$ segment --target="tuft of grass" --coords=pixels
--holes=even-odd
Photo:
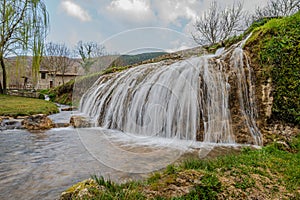
[[[158,181],[161,177],[161,173],[157,172],[154,173],[154,174],[150,176],[147,180],[147,183],[150,184]]]
[[[109,180],[105,180],[103,176],[98,177],[94,175],[92,177],[101,189],[97,191],[93,191],[94,197],[91,199],[108,199],[117,200],[121,199],[136,200],[143,200],[146,198],[136,189],[141,185],[137,182],[131,182],[129,185],[128,183],[122,184],[117,184],[108,179]]]
[[[26,116],[36,114],[51,114],[59,112],[57,107],[54,103],[39,99],[29,98],[14,96],[4,95],[0,95],[0,116],[10,116],[14,117],[19,116]]]

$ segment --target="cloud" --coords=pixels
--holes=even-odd
[[[112,17],[113,15],[115,19],[116,18],[117,18],[123,22],[137,23],[139,24],[152,21],[155,17],[153,12],[150,6],[150,1],[148,0],[113,0],[107,7],[107,9]]]
[[[64,0],[66,1],[61,2],[61,6],[64,11],[66,11],[67,14],[73,17],[77,18],[82,21],[84,22],[87,21],[91,21],[91,18],[88,12],[81,7],[77,4],[69,0]]]
[[[195,20],[198,13],[196,12],[200,10],[201,2],[194,0],[167,0],[163,1],[159,0],[153,0],[153,6],[156,11],[157,9],[157,16],[161,22],[162,22],[167,25],[172,24],[181,27],[183,24],[179,21],[182,19],[190,21],[191,20]]]

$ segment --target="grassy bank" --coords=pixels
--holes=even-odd
[[[54,103],[38,99],[29,98],[13,96],[5,95],[0,95],[0,116],[10,116],[14,117],[19,116],[24,116],[36,114],[50,114],[59,112],[57,107]]]
[[[251,150],[247,147],[238,155],[229,155],[207,160],[194,159],[188,159],[177,165],[170,165],[162,172],[156,172],[145,181],[142,182],[134,181],[123,184],[117,184],[109,180],[105,180],[101,177],[93,177],[92,180],[79,183],[68,190],[64,197],[72,199],[158,199],[171,199],[175,200],[192,199],[290,199],[300,199],[300,136],[291,142],[286,144],[277,143],[264,147],[259,150]],[[83,188],[87,188],[84,193],[80,192]]]

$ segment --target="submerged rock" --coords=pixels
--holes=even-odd
[[[41,114],[36,114],[38,115],[33,115],[26,118],[22,121],[22,124],[26,129],[31,130],[45,130],[50,129],[55,127],[55,125],[52,121],[52,120],[47,117],[47,115]]]
[[[69,106],[71,107],[62,108],[61,111],[71,111],[79,109],[78,108],[74,106]]]
[[[22,125],[22,123],[23,119],[18,118],[16,119],[11,117],[7,117],[3,116],[5,117],[0,116],[0,130],[16,129],[20,129],[25,128]]]
[[[82,116],[72,116],[70,120],[70,125],[74,127],[75,128],[82,128],[91,127],[91,122],[90,124],[89,120]]]

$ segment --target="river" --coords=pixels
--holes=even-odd
[[[202,143],[198,143],[173,139],[166,139],[154,137],[140,137],[118,131],[99,128],[91,128],[75,129],[69,127],[65,128],[55,128],[44,132],[32,133],[20,129],[0,131],[0,199],[58,199],[61,193],[73,184],[88,178],[94,175],[103,176],[117,182],[122,182],[131,179],[140,179],[146,176],[150,172],[160,169],[175,161],[186,152],[191,151],[196,151],[201,156],[206,156],[210,151],[214,145],[205,144],[205,149]],[[54,121],[61,123],[70,117],[70,112],[61,112],[60,114],[51,116]]]

